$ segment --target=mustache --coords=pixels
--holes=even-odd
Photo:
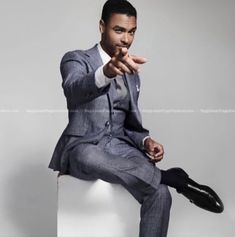
[[[127,49],[131,46],[129,45],[118,45],[115,47],[122,48],[127,48]]]

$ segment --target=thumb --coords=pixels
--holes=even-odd
[[[122,57],[126,56],[127,53],[128,55],[128,49],[124,47],[125,48],[121,48],[120,52]]]
[[[115,57],[119,58],[118,59],[118,60],[122,60],[124,57],[128,57],[128,49],[126,48],[118,48],[115,52]]]

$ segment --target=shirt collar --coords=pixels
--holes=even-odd
[[[103,63],[104,64],[108,63],[110,61],[111,57],[105,52],[101,46],[100,42],[98,45],[98,50]]]

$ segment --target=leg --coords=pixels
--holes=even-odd
[[[167,233],[169,219],[169,215],[171,203],[171,197],[167,187],[164,185],[159,185],[160,179],[160,172],[157,167],[153,166],[145,157],[140,159],[136,157],[137,153],[133,152],[127,157],[111,154],[104,151],[104,149],[92,144],[81,144],[74,149],[69,156],[70,164],[70,174],[78,178],[85,179],[97,179],[99,178],[112,183],[120,183],[135,197],[138,202],[142,204],[141,209],[140,237],[165,237]]]
[[[145,196],[144,199],[143,203],[141,207],[141,216],[140,229],[140,233],[139,237],[166,237],[168,228],[170,213],[171,203],[172,201],[170,193],[167,186],[165,185],[160,185],[158,189],[154,190],[150,189],[148,195]]]
[[[70,151],[69,156],[69,173],[73,176],[81,179],[90,180],[101,179],[108,182],[114,183],[118,183],[126,185],[134,189],[139,187],[140,180],[148,184],[157,189],[159,185],[161,176],[160,170],[159,170],[151,163],[146,159],[141,159],[135,156],[125,157],[104,151],[104,149],[96,145],[92,144],[80,144],[74,148]]]

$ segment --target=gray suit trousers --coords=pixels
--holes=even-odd
[[[81,143],[74,147],[69,153],[69,174],[77,178],[87,180],[92,180],[101,179],[108,182],[121,184],[128,190],[141,205],[141,218],[139,232],[139,237],[166,237],[168,227],[171,203],[171,196],[167,186],[160,183],[161,177],[161,172],[147,157],[144,153],[122,140],[114,137],[104,136],[97,144],[87,143]]]

